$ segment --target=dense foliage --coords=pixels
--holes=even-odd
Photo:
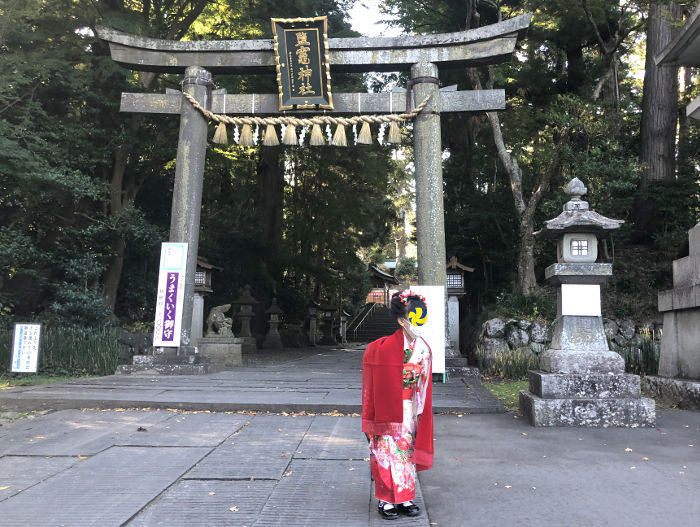
[[[118,67],[93,31],[97,24],[152,37],[188,40],[270,38],[269,17],[329,14],[330,36],[352,36],[346,12],[352,1],[339,0],[179,0],[11,0],[0,5],[0,65],[9,78],[0,95],[0,320],[40,318],[56,325],[99,326],[111,319],[134,325],[152,320],[159,244],[167,239],[177,137],[177,116],[119,114],[120,92],[158,92],[178,87],[179,76],[140,74]],[[591,0],[435,0],[429,3],[404,0],[384,0],[383,7],[405,31],[426,33],[464,30],[533,11],[532,27],[511,61],[488,68],[441,70],[441,82],[465,89],[493,86],[506,88],[508,109],[499,113],[502,139],[521,170],[524,203],[529,203],[537,187],[542,187],[541,201],[533,204],[535,227],[557,214],[565,198],[561,188],[576,175],[589,187],[588,199],[600,213],[627,221],[609,252],[617,267],[608,306],[616,316],[653,313],[656,290],[668,286],[671,259],[677,257],[687,231],[698,219],[697,126],[680,119],[673,177],[643,185],[645,164],[640,161],[642,79],[639,72],[650,2]],[[215,275],[211,304],[231,302],[246,283],[264,306],[275,295],[291,319],[300,316],[308,300],[336,302],[341,289],[348,306],[361,303],[367,291],[366,263],[402,253],[404,219],[411,216],[410,169],[387,145],[345,148],[209,148],[205,175],[200,254],[225,270]],[[514,202],[509,174],[497,152],[493,123],[485,115],[446,115],[442,118],[448,254],[475,268],[470,285],[476,307],[518,287],[523,218]],[[274,79],[263,76],[218,76],[215,81],[230,92],[275,92]],[[554,258],[552,244],[536,244],[531,257],[537,278]],[[364,91],[367,79],[357,75],[334,75],[334,91]],[[687,73],[679,112],[696,93],[695,79]],[[645,232],[638,233],[635,207],[650,200],[656,205],[646,208]],[[383,89],[388,82],[405,82],[403,76],[373,77],[370,89]],[[409,258],[398,268],[407,281],[416,275]],[[400,151],[410,157],[409,141]],[[552,176],[543,187],[542,174]]]

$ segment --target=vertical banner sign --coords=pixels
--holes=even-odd
[[[18,323],[14,325],[13,342],[13,347],[11,365],[11,372],[32,373],[36,373],[37,371],[41,326],[40,324],[34,324]]]
[[[153,347],[179,347],[185,282],[186,264],[188,243],[163,243],[161,253],[153,343]]]
[[[433,361],[432,365],[433,373],[445,374],[445,287],[441,286],[411,286],[410,290],[425,297],[428,310],[428,319],[425,325],[426,336],[424,338],[430,347],[432,352]]]
[[[278,18],[271,19],[274,39],[274,46],[279,92],[279,110],[311,108],[333,109],[329,63],[327,24],[327,16],[311,18],[282,19]]]

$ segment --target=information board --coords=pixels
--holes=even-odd
[[[32,373],[36,373],[37,371],[39,348],[40,348],[41,324],[29,323],[18,323],[14,325],[13,342],[13,347],[11,365],[11,372]]]
[[[180,347],[181,324],[184,293],[188,243],[163,243],[161,253],[153,343],[153,347]]]

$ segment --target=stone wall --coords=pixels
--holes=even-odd
[[[474,348],[479,347],[486,360],[506,351],[521,348],[529,348],[537,353],[546,350],[552,339],[552,329],[550,323],[539,321],[532,322],[524,320],[493,318],[483,323],[477,338],[474,343]],[[638,323],[629,319],[620,320],[604,318],[604,329],[611,347],[628,348],[640,347],[646,335],[660,336],[662,325],[659,320],[649,320]]]

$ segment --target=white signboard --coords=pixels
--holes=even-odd
[[[153,343],[153,347],[180,347],[181,324],[184,293],[188,243],[163,243],[161,253]]]
[[[41,328],[41,324],[29,324],[19,323],[14,326],[12,359],[11,364],[11,372],[36,373],[37,369]]]
[[[432,368],[434,373],[445,374],[445,288],[442,286],[410,286],[412,291],[425,297],[428,310],[428,320],[424,326],[426,335],[423,337],[431,348],[433,360]]]

